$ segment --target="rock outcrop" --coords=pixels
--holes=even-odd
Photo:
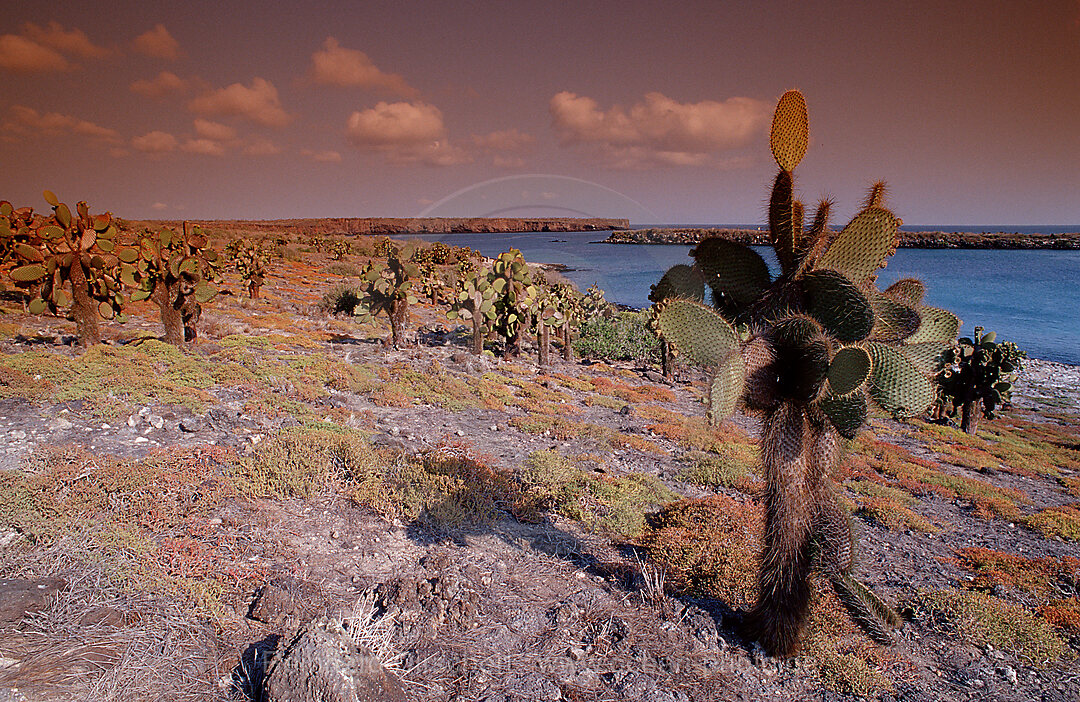
[[[900,231],[898,247],[909,248],[940,249],[948,248],[963,249],[1041,249],[1074,250],[1080,249],[1080,233],[1044,234],[1033,234],[998,232],[954,232],[931,231],[909,232]],[[648,228],[612,232],[604,243],[627,244],[664,244],[693,245],[706,238],[719,237],[746,245],[770,245],[768,232],[763,230],[718,228]]]

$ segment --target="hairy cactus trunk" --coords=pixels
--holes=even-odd
[[[86,275],[79,261],[75,260],[71,266],[70,274],[73,303],[71,309],[76,324],[77,336],[79,345],[86,347],[99,344],[101,340],[97,311],[89,295]]]
[[[961,430],[970,435],[976,434],[978,427],[979,419],[978,404],[975,398],[964,401],[961,407]]]
[[[662,372],[664,380],[670,383],[674,380],[673,357],[670,345],[666,339],[661,338],[660,343],[660,348]]]
[[[408,318],[408,301],[401,299],[395,299],[391,304],[389,312],[389,318],[391,329],[391,344],[394,349],[400,349],[403,344],[403,330]]]
[[[751,614],[751,620],[761,642],[773,655],[787,655],[795,650],[800,632],[808,615],[811,593],[809,576],[813,558],[811,538],[814,532],[815,508],[829,461],[835,456],[835,433],[831,437],[823,425],[811,419],[805,406],[786,401],[764,419],[762,431],[762,464],[765,480],[765,530],[761,569],[758,578],[759,600]]]
[[[483,354],[483,327],[481,318],[479,312],[474,312],[472,319],[473,328],[472,339],[472,351],[475,355],[479,356]]]
[[[255,280],[251,280],[248,285],[250,299],[258,299],[261,285],[262,284]]]
[[[165,330],[164,342],[181,347],[185,340],[184,320],[179,298],[180,294],[178,283],[168,284],[162,283],[155,287],[151,300],[159,307],[162,321]]]
[[[538,359],[539,365],[544,366],[550,365],[550,327],[545,324],[540,324],[538,335]]]
[[[569,362],[573,361],[573,348],[571,344],[572,336],[569,321],[562,326],[562,340],[563,344],[562,351],[563,360]]]

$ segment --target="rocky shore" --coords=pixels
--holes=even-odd
[[[936,231],[900,232],[898,246],[907,248],[942,249],[946,248],[965,249],[1029,249],[1080,250],[1080,233],[1044,234],[1031,234],[1000,232],[965,232],[955,233]],[[706,228],[648,228],[613,232],[604,243],[623,244],[695,244],[705,238],[719,237],[748,245],[769,245],[768,231],[753,229]]]
[[[304,235],[372,235],[454,233],[558,232],[621,230],[629,228],[629,220],[614,218],[501,218],[479,217],[475,218],[328,218],[242,221],[238,220],[193,221],[191,223],[209,227],[243,229],[249,231],[286,232]],[[161,225],[176,226],[179,222],[157,222]]]

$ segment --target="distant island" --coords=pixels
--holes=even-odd
[[[1044,234],[1031,234],[1000,232],[967,232],[955,233],[936,231],[907,232],[900,231],[898,246],[906,248],[942,249],[1035,249],[1080,250],[1080,233]],[[623,231],[613,231],[604,243],[621,244],[695,244],[705,238],[719,237],[748,245],[769,245],[768,232],[754,229],[706,228],[647,228]]]
[[[304,235],[388,235],[411,234],[540,232],[568,232],[622,230],[629,228],[629,219],[611,218],[477,218],[317,218],[307,219],[190,221],[196,224],[251,231],[282,232],[293,232]],[[159,222],[166,225],[175,225],[175,222]]]

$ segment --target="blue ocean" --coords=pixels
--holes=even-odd
[[[963,320],[963,335],[970,335],[975,325],[997,332],[999,340],[1015,341],[1030,357],[1080,365],[1080,251],[1018,250],[947,250],[899,249],[877,278],[880,289],[903,277],[920,278],[927,286],[926,303],[951,310]],[[501,234],[454,234],[428,235],[419,238],[473,248],[490,257],[517,247],[529,262],[565,265],[565,275],[582,289],[594,283],[605,291],[607,300],[637,308],[648,307],[649,289],[671,265],[690,262],[688,245],[617,245],[600,243],[609,232],[535,233]],[[1058,233],[1078,231],[1080,227],[949,227],[931,226],[903,227],[915,231],[993,231]],[[769,247],[756,247],[766,260],[775,268],[775,259]],[[703,225],[751,228],[744,225]]]

